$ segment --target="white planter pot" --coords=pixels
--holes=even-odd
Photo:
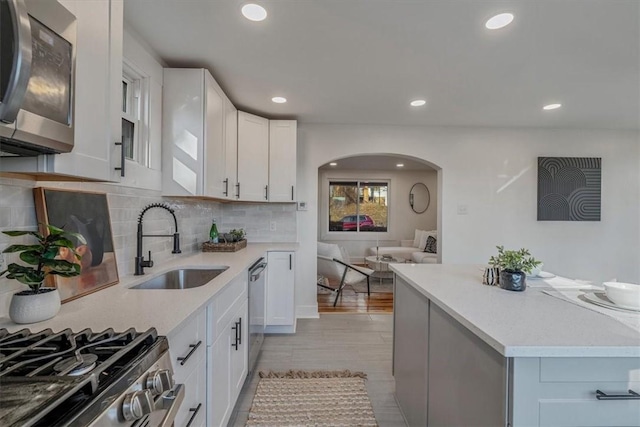
[[[42,287],[40,293],[36,294],[28,294],[20,295],[21,292],[14,294],[11,300],[9,311],[9,316],[15,323],[24,324],[40,322],[54,317],[58,312],[61,306],[60,296],[57,288],[52,288]]]

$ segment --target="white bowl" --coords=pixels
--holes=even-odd
[[[539,276],[542,271],[543,265],[544,264],[539,264],[538,266],[531,269],[531,273],[528,275],[531,277],[535,277]]]
[[[636,284],[619,282],[604,282],[603,284],[605,288],[607,298],[615,304],[622,306],[633,308],[640,308],[640,285]]]

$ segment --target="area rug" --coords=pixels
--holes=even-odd
[[[365,387],[366,374],[361,372],[339,371],[291,371],[285,372],[259,372],[260,378],[246,425],[253,427],[275,427],[312,426],[316,427],[343,426],[353,426],[374,427],[378,425],[375,419],[372,406]]]

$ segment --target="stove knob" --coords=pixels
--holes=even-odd
[[[147,378],[146,383],[146,389],[150,390],[153,395],[159,395],[166,391],[172,389],[174,385],[174,381],[170,371],[166,369],[162,369],[150,373]]]
[[[151,413],[154,408],[154,403],[150,390],[142,390],[130,393],[125,396],[122,408],[123,415],[126,421],[131,421],[138,420],[144,416]]]

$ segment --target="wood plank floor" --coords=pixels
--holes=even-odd
[[[366,387],[371,401],[376,419],[380,427],[406,427],[394,397],[395,382],[391,373],[392,367],[393,316],[386,314],[334,314],[321,315],[319,319],[298,319],[296,334],[266,336],[260,357],[255,371],[286,371],[290,369],[315,370],[341,370],[364,371],[367,375]],[[234,427],[241,427],[245,425],[259,378],[256,373],[246,381],[229,426]]]
[[[335,307],[333,305],[335,298],[335,292],[331,292],[319,287],[317,296],[318,310],[320,314],[335,313],[393,313],[393,292],[373,293],[369,296],[365,293],[356,293],[350,286],[346,286],[341,293],[341,295]],[[329,281],[329,286],[337,289],[338,283],[333,281]]]

